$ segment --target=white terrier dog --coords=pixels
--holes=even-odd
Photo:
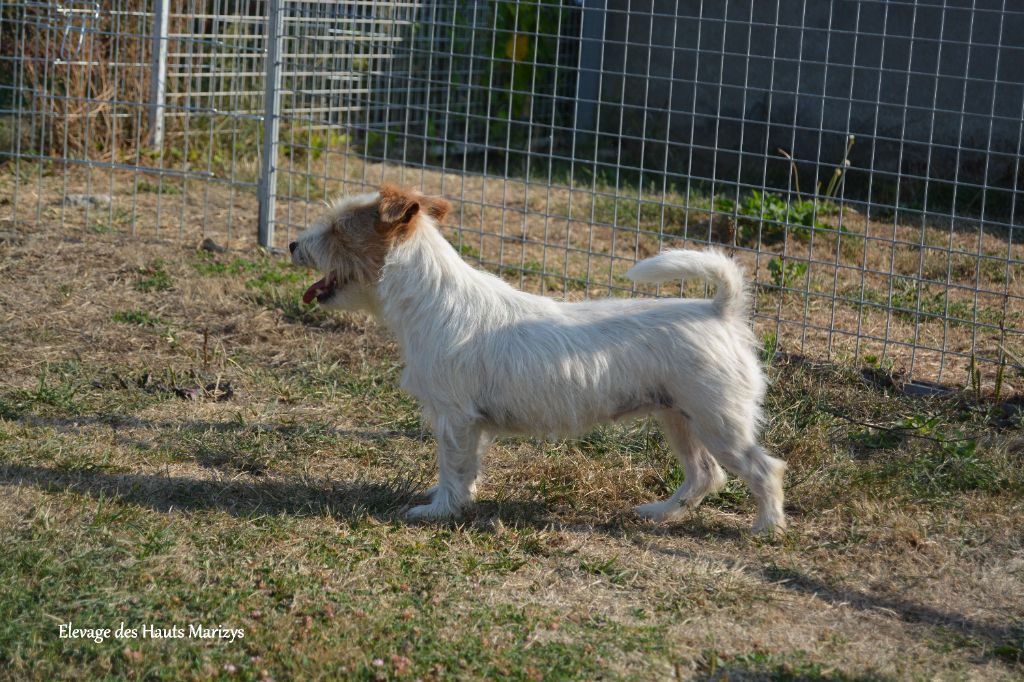
[[[379,192],[341,199],[325,217],[290,244],[293,262],[326,273],[306,291],[303,301],[337,308],[366,310],[380,318],[397,336],[405,363],[400,386],[418,399],[437,439],[440,478],[428,504],[409,509],[408,517],[449,517],[470,503],[481,471],[481,458],[498,434],[569,435],[583,433],[598,423],[650,414],[656,416],[685,472],[685,481],[668,500],[638,506],[641,517],[662,521],[694,506],[726,482],[720,463],[747,483],[758,505],[755,532],[785,527],[782,482],[785,463],[767,454],[757,443],[766,385],[746,318],[747,297],[740,268],[719,252],[669,251],[637,263],[626,275],[638,282],[654,283],[700,277],[718,286],[714,299],[638,299],[564,303],[519,291],[500,279],[468,266],[436,228],[451,207],[447,201],[385,184]]]

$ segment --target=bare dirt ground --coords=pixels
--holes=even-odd
[[[641,523],[628,512],[633,505],[666,496],[681,478],[655,426],[646,422],[600,429],[579,441],[507,440],[493,448],[478,506],[456,524],[406,525],[400,511],[433,481],[433,444],[409,398],[396,389],[399,357],[390,337],[372,321],[301,306],[297,298],[313,276],[251,247],[252,198],[245,193],[163,194],[143,189],[126,205],[88,210],[60,202],[60,176],[20,186],[18,216],[8,202],[0,242],[0,619],[0,677],[15,679],[151,678],[566,679],[1019,679],[1024,672],[1024,450],[1019,398],[998,403],[961,392],[924,399],[905,396],[884,368],[837,364],[789,353],[774,356],[765,443],[790,463],[786,495],[792,530],[771,541],[748,535],[754,507],[744,488],[734,483],[690,516],[662,527]],[[246,630],[242,640],[174,639],[61,640],[57,625],[70,621],[80,628],[203,623]],[[827,321],[840,313],[798,296],[793,319]],[[485,261],[500,257],[501,239],[463,233]],[[231,248],[224,254],[196,249],[204,233]],[[1003,396],[1019,391],[1021,377],[1007,369]],[[789,297],[767,292],[758,299],[789,307]],[[25,211],[31,190],[41,193],[39,211]],[[68,178],[67,193],[87,191],[81,178]],[[549,285],[520,271],[526,286]],[[870,311],[853,317],[873,330]],[[563,280],[567,295],[586,293]]]

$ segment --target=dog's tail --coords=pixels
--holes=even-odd
[[[716,285],[717,289],[713,304],[720,313],[731,316],[741,316],[745,314],[748,306],[748,294],[744,284],[742,269],[730,258],[714,249],[705,251],[681,250],[671,250],[636,263],[625,275],[634,281],[642,283],[658,284],[677,279],[703,279]]]

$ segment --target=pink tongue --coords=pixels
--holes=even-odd
[[[311,303],[320,291],[325,288],[325,279],[320,279],[313,284],[307,289],[302,298],[303,305]]]

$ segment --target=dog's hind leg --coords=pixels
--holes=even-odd
[[[783,483],[786,466],[785,462],[769,455],[763,448],[755,443],[747,448],[741,460],[742,465],[736,473],[750,486],[758,506],[758,513],[752,528],[755,533],[770,533],[777,529],[784,530],[787,526],[783,508]]]
[[[480,470],[480,458],[490,441],[476,424],[454,424],[446,418],[442,417],[435,420],[434,427],[438,445],[439,483],[431,490],[431,503],[411,508],[406,514],[407,518],[443,518],[453,516],[471,501],[476,480]]]
[[[683,483],[668,500],[641,505],[635,508],[636,513],[642,517],[656,521],[666,520],[675,517],[687,509],[695,508],[709,494],[721,488],[726,483],[726,474],[702,444],[694,437],[689,428],[685,417],[672,410],[663,410],[656,415],[665,433],[667,439],[680,464],[684,468],[685,479]]]
[[[749,486],[757,503],[758,513],[753,526],[753,532],[758,533],[785,529],[786,521],[783,509],[783,481],[786,465],[784,461],[771,456],[758,444],[749,440],[744,441],[733,435],[718,437],[709,433],[707,437],[701,437],[715,457],[725,468],[739,477]]]

